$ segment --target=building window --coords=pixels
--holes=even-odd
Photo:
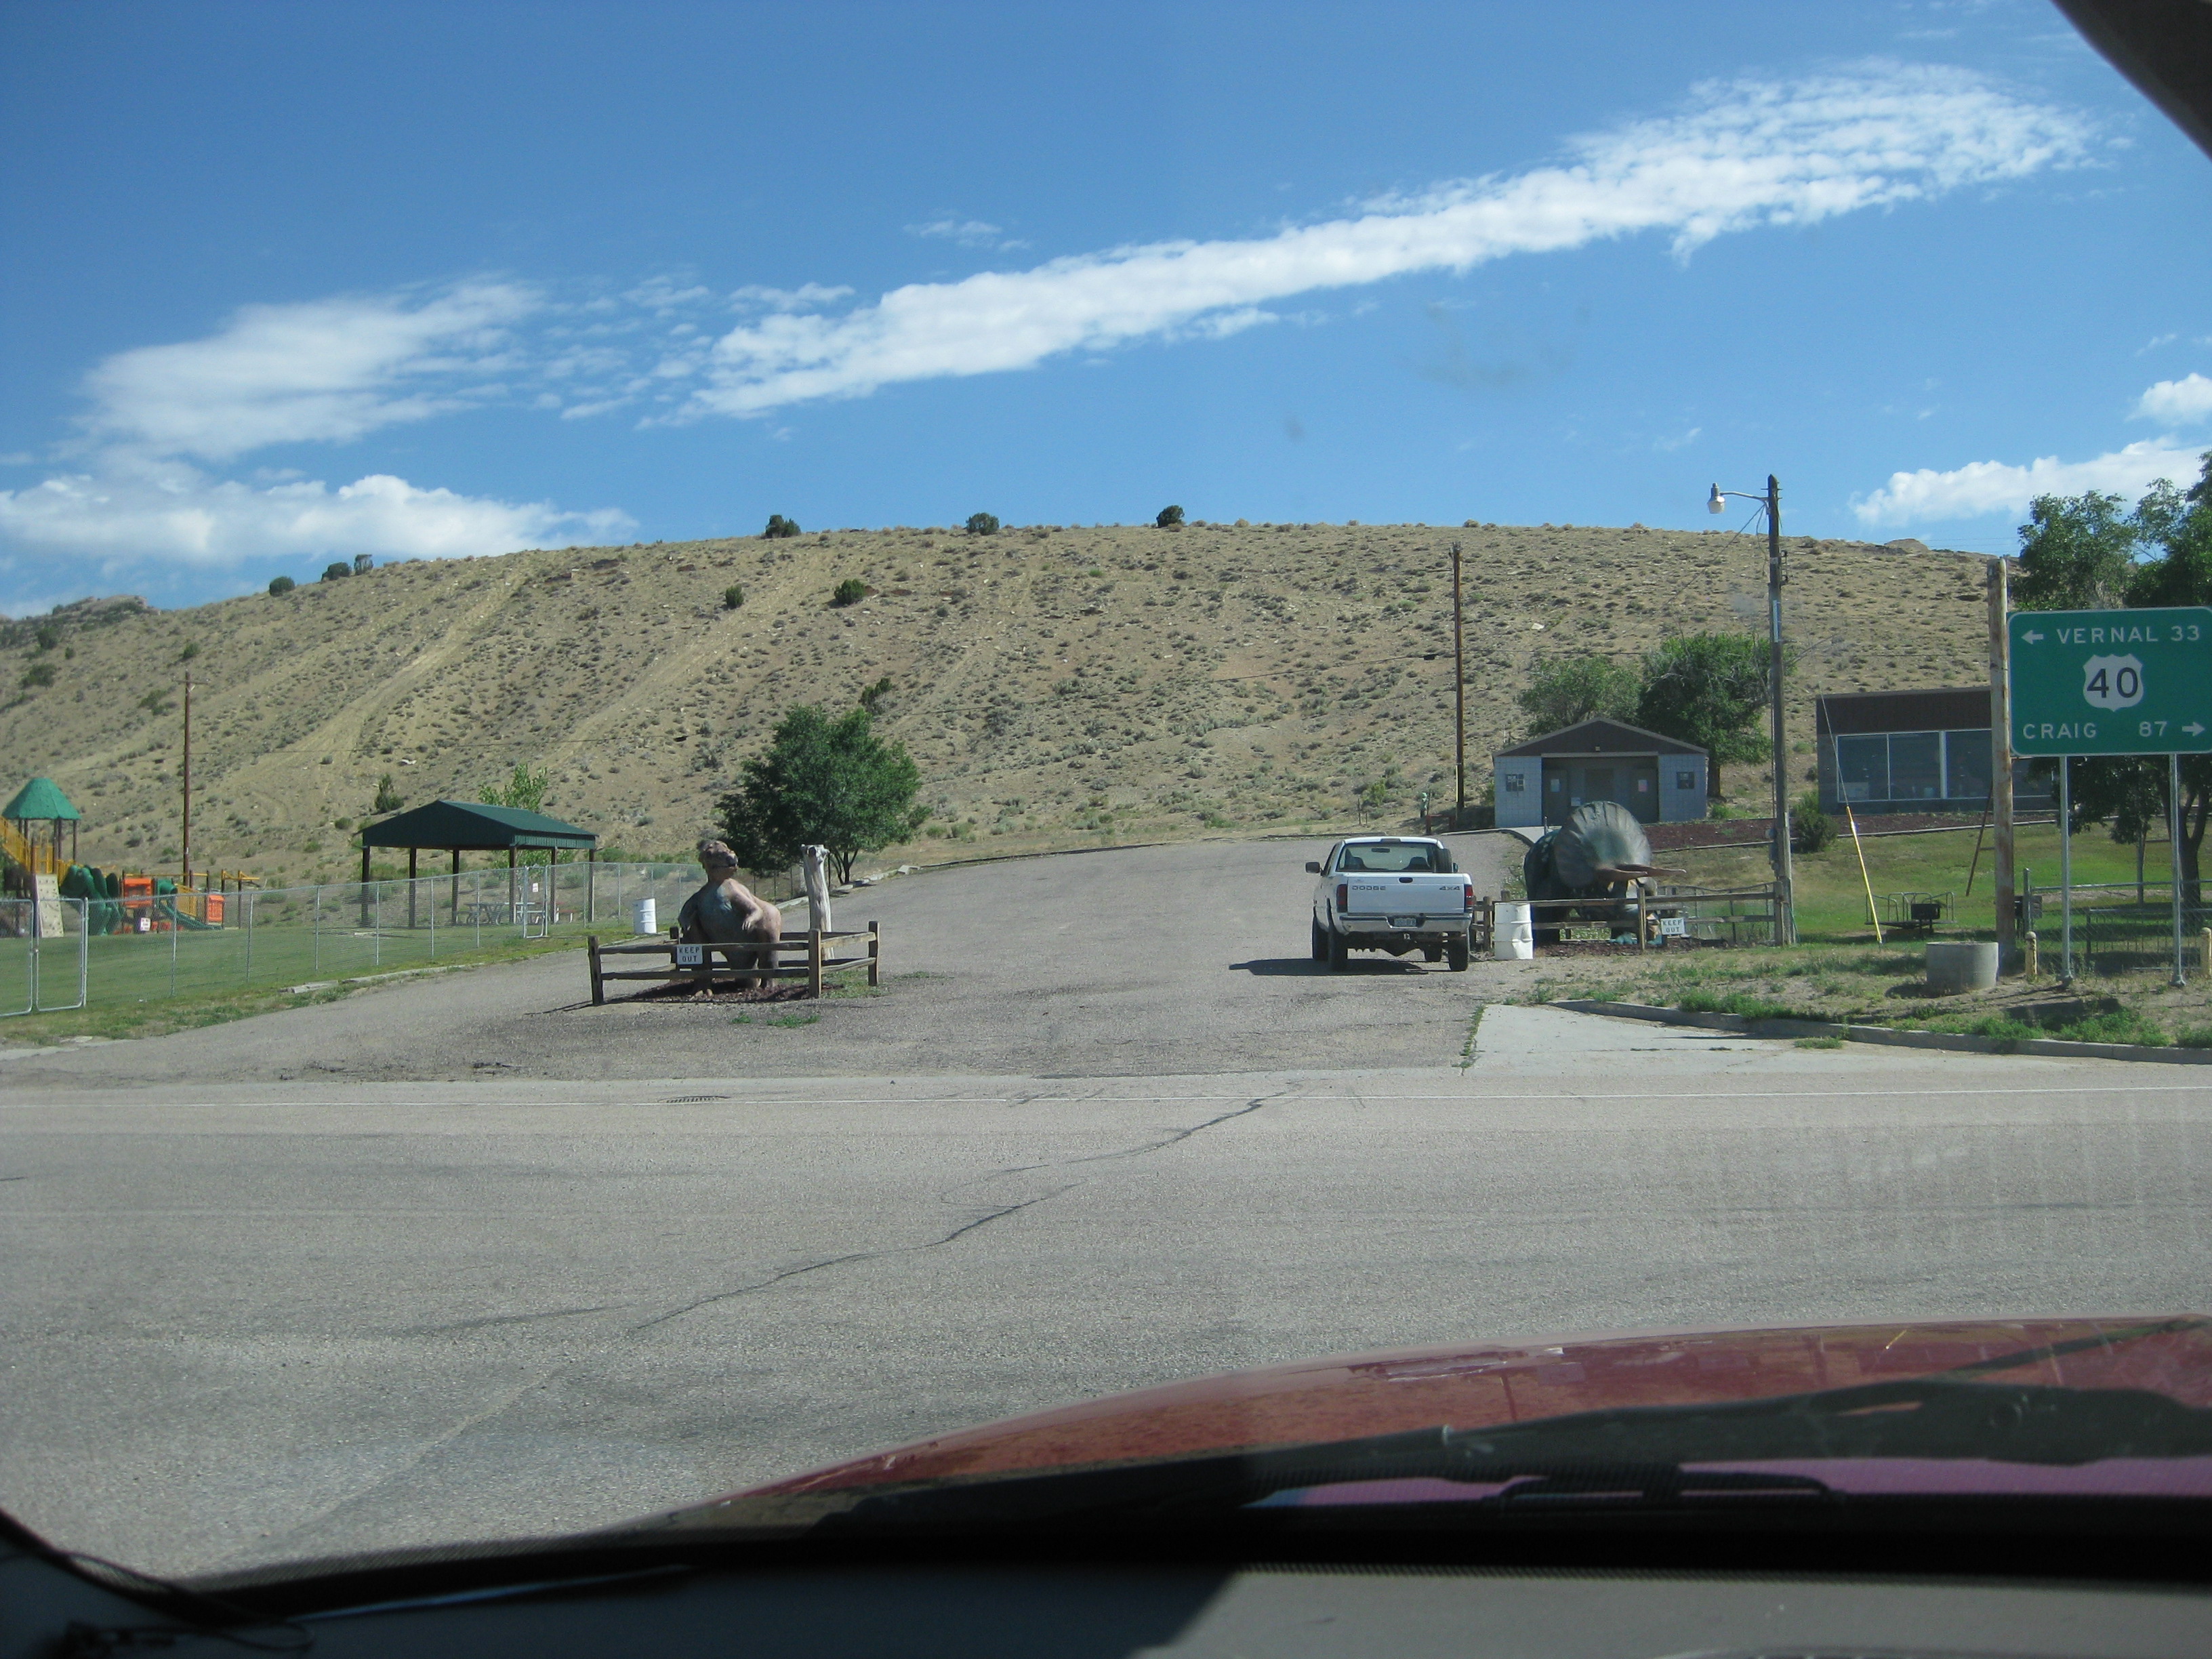
[[[1890,798],[1893,800],[1923,800],[1941,798],[1942,791],[1942,733],[1933,732],[1888,734]]]
[[[1891,798],[1888,769],[1888,738],[1885,733],[1838,737],[1835,740],[1839,797],[1850,801],[1887,800]]]
[[[1678,790],[1694,791],[1698,787],[1698,775],[1694,770],[1677,771],[1676,777],[1676,787]]]
[[[1985,799],[1990,793],[1991,734],[1988,729],[1949,731],[1944,733],[1946,760],[1946,794],[1953,799],[1967,800]]]
[[[1506,793],[1523,793],[1525,781],[1523,775],[1516,772],[1503,774],[1503,785]]]

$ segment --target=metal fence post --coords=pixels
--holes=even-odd
[[[257,895],[241,892],[246,914],[245,981],[248,986],[252,983],[255,899]]]
[[[429,958],[434,963],[436,959],[436,945],[435,916],[437,906],[434,894],[431,903],[428,906],[428,927]]]

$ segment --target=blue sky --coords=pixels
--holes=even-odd
[[[1196,519],[1705,525],[1705,489],[1782,481],[1790,532],[2003,548],[2028,495],[2192,477],[2212,421],[2212,167],[2041,3],[1116,5],[34,5],[0,9],[0,609],[16,615],[99,592],[194,604],[362,552],[393,558],[755,532],[772,511],[814,526],[946,524],[985,509],[1009,522],[1135,522],[1174,501]]]

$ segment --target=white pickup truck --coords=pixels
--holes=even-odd
[[[1474,899],[1473,878],[1459,872],[1448,848],[1431,838],[1353,837],[1335,844],[1324,860],[1307,862],[1306,871],[1319,877],[1312,899],[1312,957],[1341,971],[1351,950],[1380,950],[1401,957],[1418,949],[1430,963],[1447,959],[1452,972],[1467,970]]]

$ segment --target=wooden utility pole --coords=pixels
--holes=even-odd
[[[1991,743],[1990,816],[1994,830],[1993,869],[1996,938],[1998,945],[2001,972],[2011,969],[2016,960],[2014,830],[2007,617],[2008,609],[2008,565],[2001,555],[1990,561],[1987,580]]]
[[[1454,830],[1463,830],[1467,829],[1467,785],[1465,745],[1465,690],[1463,617],[1462,594],[1462,545],[1457,540],[1450,544],[1453,571],[1455,693],[1455,744],[1457,789]]]
[[[181,780],[182,792],[182,821],[179,890],[191,886],[191,673],[188,669],[184,677]]]

